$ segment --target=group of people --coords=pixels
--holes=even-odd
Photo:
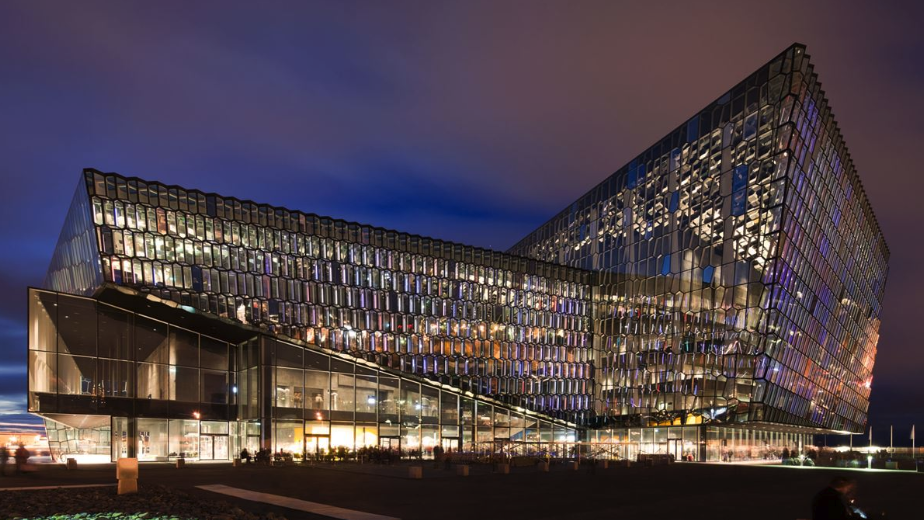
[[[401,459],[402,454],[401,450],[377,446],[363,446],[357,450],[357,456],[359,460],[376,464],[390,464]]]
[[[248,464],[252,461],[258,464],[263,464],[267,465],[273,457],[272,452],[264,447],[252,454],[245,448],[240,452],[240,459],[244,462]]]
[[[15,466],[15,472],[19,474],[23,473],[30,454],[23,444],[19,444],[18,448],[13,453],[12,457],[14,458]],[[3,444],[0,448],[0,476],[6,476],[6,467],[11,456],[10,450]]]

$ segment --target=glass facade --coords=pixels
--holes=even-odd
[[[140,415],[167,413],[197,413],[207,417],[228,420],[236,403],[235,394],[231,391],[236,377],[234,357],[230,356],[228,344],[173,325],[130,312],[94,299],[30,289],[29,394],[30,410],[49,414],[90,414],[119,415],[119,411]]]
[[[91,294],[103,281],[99,266],[99,250],[97,246],[96,231],[91,218],[91,213],[84,183],[79,183],[66,218],[44,281],[45,287],[54,287],[58,290],[74,294]]]
[[[590,272],[466,246],[355,224],[121,176],[87,170],[85,180],[104,281],[133,288],[221,317],[266,327],[277,334],[340,352],[569,421],[585,421],[592,406]],[[52,283],[51,288],[68,292],[69,286]]]
[[[569,443],[586,440],[614,453],[663,452],[697,460],[754,459],[817,431],[861,431],[865,425],[889,252],[803,45],[792,46],[504,253],[374,227],[90,169],[84,171],[46,278],[47,291],[30,291],[29,409],[55,421],[69,415],[108,417],[112,457],[224,459],[244,447],[281,449],[307,457],[377,445],[426,452],[438,445],[455,450],[564,453]]]
[[[676,461],[749,462],[781,461],[788,452],[794,457],[805,451],[805,446],[812,446],[813,434],[746,428],[738,426],[666,426],[668,427],[598,429],[590,432],[590,442],[594,449],[594,455],[600,458],[625,459],[634,460],[641,454],[656,454],[671,455]]]
[[[514,246],[509,252],[599,272],[593,310],[597,410],[604,423],[629,426],[717,423],[785,424],[830,430],[861,432],[865,426],[889,252],[803,46],[794,45]]]
[[[106,462],[110,460],[110,444],[111,440],[110,417],[97,415],[74,415],[54,414],[45,416],[45,428],[52,460],[63,461],[66,457],[80,455],[85,462]]]
[[[380,446],[428,456],[437,445],[470,452],[492,453],[503,448],[518,454],[565,450],[558,445],[576,440],[576,425],[551,418],[357,358],[295,340],[286,340],[250,327],[222,322],[223,328],[210,327],[217,317],[190,326],[214,330],[215,338],[175,325],[190,312],[177,307],[156,318],[102,301],[110,297],[112,288],[94,298],[30,289],[29,410],[44,416],[55,457],[78,455],[136,456],[143,461],[167,461],[179,458],[199,460],[228,460],[245,447],[251,451],[264,447],[293,454],[296,458],[328,456],[342,448],[349,454],[363,447]],[[128,300],[147,309],[160,300],[135,293]],[[227,340],[228,330],[236,331],[237,339]]]

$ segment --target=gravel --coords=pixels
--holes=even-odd
[[[163,486],[139,486],[139,493],[118,496],[116,487],[75,488],[20,491],[8,491],[0,494],[0,517],[11,519],[50,520],[139,520],[285,520],[285,517],[270,512],[264,515],[255,515],[223,501],[203,501],[192,497],[181,491]]]

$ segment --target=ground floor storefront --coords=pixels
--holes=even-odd
[[[791,432],[735,426],[695,425],[691,426],[677,426],[596,430],[588,432],[588,442],[601,457],[610,458],[636,460],[639,455],[668,455],[679,461],[728,462],[763,461],[779,461],[784,454],[803,454],[807,446],[812,446],[814,437],[811,433]]]
[[[296,460],[324,460],[354,458],[365,448],[376,448],[393,452],[396,456],[430,458],[441,451],[482,455],[567,457],[573,454],[578,441],[576,430],[544,421],[514,416],[499,410],[493,425],[484,411],[478,426],[458,425],[418,424],[411,426],[369,423],[334,423],[327,421],[271,420],[266,430],[259,421],[217,421],[97,416],[53,416],[45,418],[51,454],[58,461],[74,458],[84,462],[107,462],[135,455],[140,461],[167,462],[181,458],[192,461],[228,461],[239,456],[244,449],[253,454],[264,448],[275,454]]]
[[[50,451],[56,460],[71,459],[101,462],[136,455],[140,461],[166,462],[181,458],[192,461],[227,461],[239,457],[244,448],[253,455],[262,448],[291,460],[337,460],[361,458],[367,449],[386,450],[398,457],[431,458],[439,451],[483,457],[509,457],[584,458],[638,460],[640,455],[665,455],[676,461],[727,462],[754,462],[773,461],[805,454],[813,445],[812,434],[709,425],[581,430],[566,427],[475,402],[472,406],[477,423],[455,424],[424,423],[406,424],[288,420],[269,420],[267,429],[258,421],[219,421],[98,416],[54,416],[45,419]]]

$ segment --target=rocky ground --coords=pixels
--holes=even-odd
[[[203,501],[196,499],[181,491],[160,485],[140,486],[138,494],[118,495],[115,487],[71,488],[28,491],[8,491],[0,494],[0,509],[2,518],[42,520],[108,520],[112,519],[127,520],[143,519],[148,520],[285,520],[285,518],[271,512],[259,515],[249,513],[233,505],[220,501]]]

